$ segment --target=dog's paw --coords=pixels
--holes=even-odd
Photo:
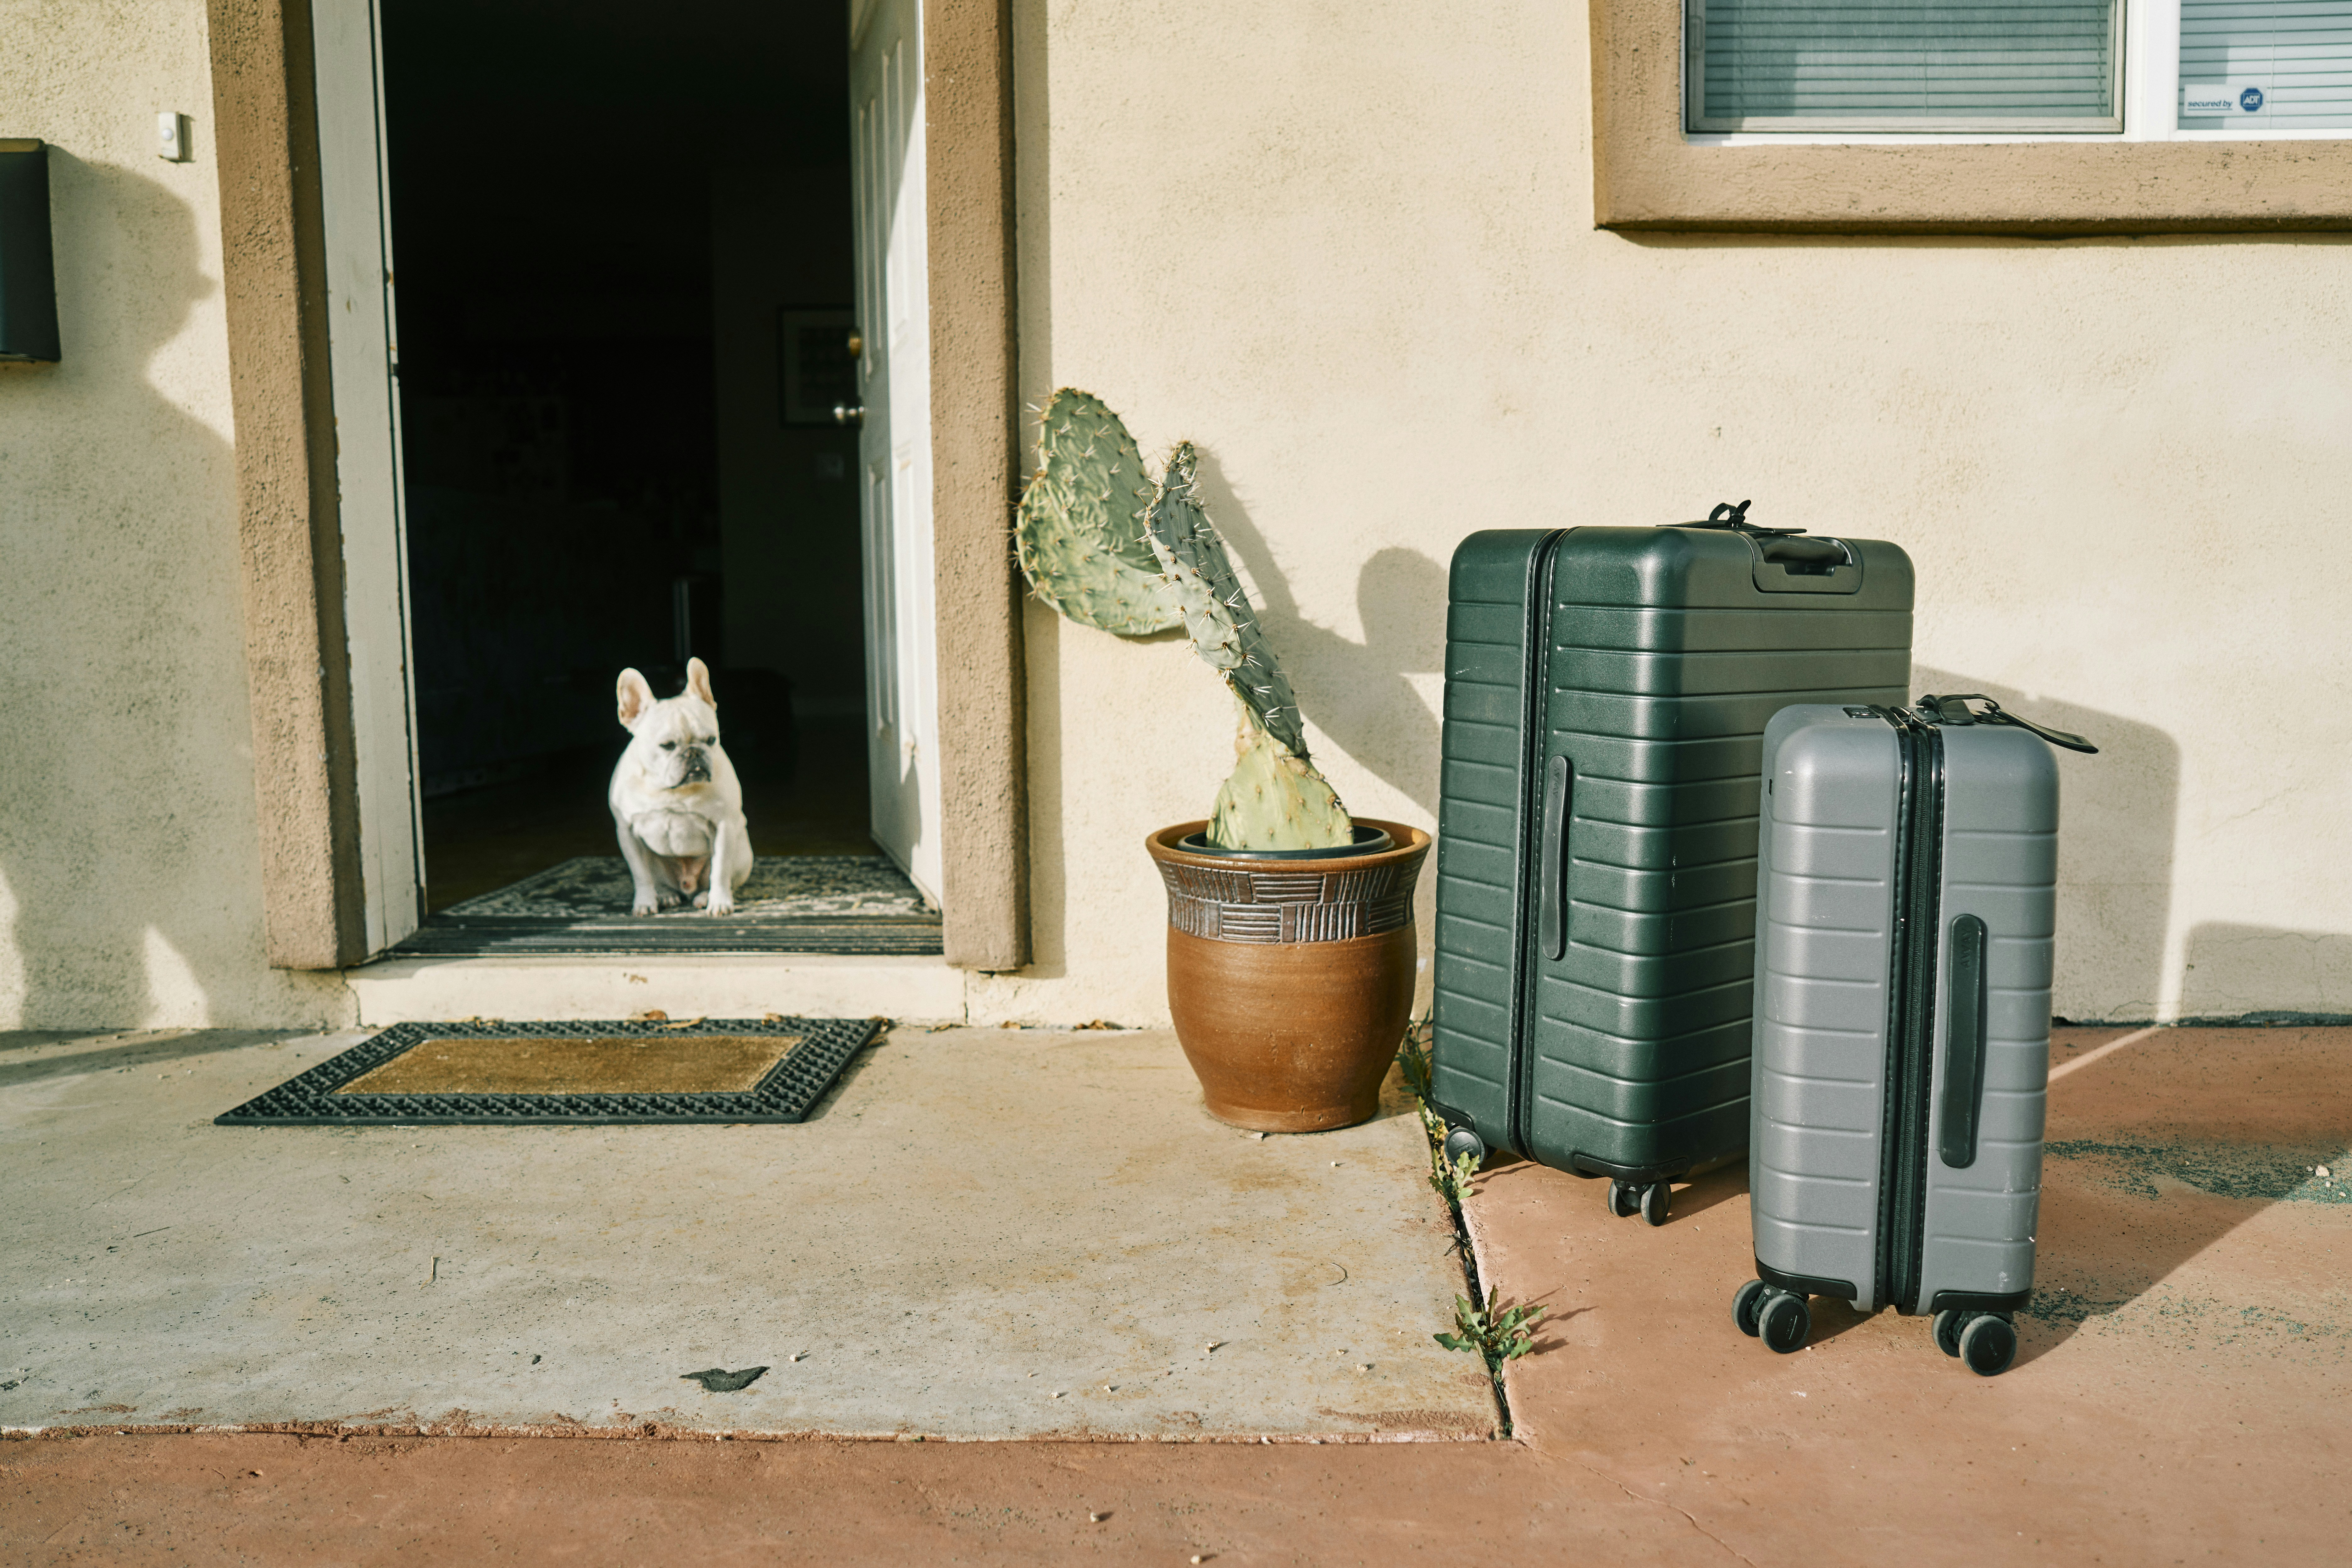
[[[682,896],[677,892],[665,889],[658,896],[658,908],[665,910],[680,907],[685,901]]]
[[[696,894],[692,900],[694,908],[702,909],[708,907],[709,896],[707,890]]]
[[[707,912],[712,916],[720,916],[732,915],[735,911],[735,905],[731,897],[722,900],[714,899],[708,903]]]
[[[631,910],[632,915],[640,917],[655,915],[657,911],[656,903],[643,900],[639,900],[633,903]]]

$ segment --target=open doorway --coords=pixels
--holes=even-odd
[[[416,750],[426,900],[446,942],[449,912],[497,909],[499,891],[589,857],[618,864],[604,785],[625,739],[615,720],[614,677],[639,668],[661,697],[681,690],[689,655],[711,666],[726,748],[742,783],[752,847],[762,862],[876,856],[867,777],[866,595],[861,589],[859,431],[834,412],[858,404],[846,6],[755,0],[380,0],[387,184],[397,275],[399,378]]]

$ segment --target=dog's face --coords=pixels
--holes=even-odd
[[[647,680],[635,668],[624,670],[617,680],[618,717],[634,736],[627,755],[649,784],[664,791],[712,782],[711,756],[721,754],[719,725],[708,667],[698,658],[688,660],[687,690],[675,697],[656,701]]]

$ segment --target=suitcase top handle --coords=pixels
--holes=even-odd
[[[1715,505],[1705,521],[1675,525],[1693,528],[1729,530],[1763,538],[1779,538],[1805,533],[1805,530],[1766,528],[1748,521],[1746,514],[1752,500],[1744,500],[1738,503],[1721,502]]]
[[[1762,559],[1804,574],[1823,575],[1842,565],[1853,563],[1855,558],[1843,544],[1830,539],[1800,539],[1806,530],[1766,528],[1747,521],[1746,513],[1752,501],[1745,500],[1738,503],[1717,502],[1706,520],[1675,526],[1730,531],[1756,541]]]
[[[2004,724],[2021,728],[2055,745],[2083,753],[2095,753],[2098,749],[2081,736],[2042,727],[2003,710],[1998,702],[1980,693],[1922,696],[1917,705],[1917,713],[1929,723],[1957,727],[1974,724]],[[1972,712],[1967,705],[1971,700],[1984,702],[1984,712]]]

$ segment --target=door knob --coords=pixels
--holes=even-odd
[[[863,405],[837,405],[834,408],[834,416],[838,424],[847,426],[862,426],[866,412]]]

